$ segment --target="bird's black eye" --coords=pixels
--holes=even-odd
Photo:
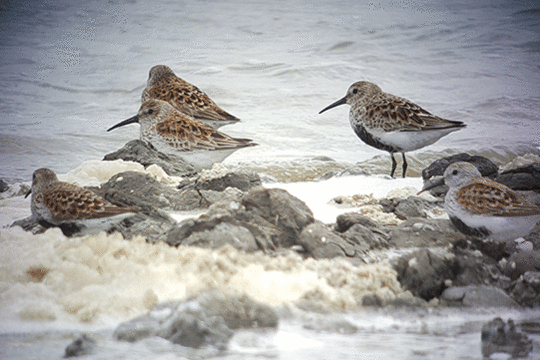
[[[458,170],[453,170],[452,173],[452,175],[457,175],[458,174]]]
[[[148,112],[148,114],[153,114],[154,110],[153,109],[149,109]]]
[[[353,91],[353,94],[357,94],[358,93],[358,89],[353,89],[352,93]]]

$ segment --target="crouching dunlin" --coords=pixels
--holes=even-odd
[[[219,132],[212,127],[178,111],[167,102],[159,100],[148,100],[141,105],[138,114],[111,127],[107,131],[133,123],[140,123],[140,139],[151,144],[159,151],[179,155],[194,166],[198,170],[211,167],[215,163],[220,162],[239,149],[257,145],[249,139],[233,138]]]
[[[147,87],[143,90],[142,99],[143,103],[152,99],[162,100],[169,103],[179,111],[207,124],[217,129],[222,126],[239,122],[241,120],[222,109],[203,92],[195,86],[176,76],[172,69],[164,65],[158,65],[151,68],[147,83]]]
[[[349,120],[352,127],[357,136],[366,144],[381,150],[387,151],[391,154],[392,164],[391,177],[393,177],[396,167],[396,161],[393,154],[400,151],[403,157],[402,176],[405,177],[407,166],[405,152],[413,151],[434,143],[442,137],[466,126],[463,122],[446,120],[433,115],[408,100],[383,92],[377,85],[364,81],[353,83],[349,88],[346,96],[328,106],[319,112],[320,114],[334,107],[345,104],[350,104]]]
[[[55,173],[47,168],[40,168],[33,173],[32,186],[26,197],[31,194],[31,211],[34,218],[41,223],[45,222],[47,226],[50,224],[58,226],[66,233],[62,225],[70,224],[74,232],[87,228],[98,231],[113,218],[118,221],[139,211],[137,209],[117,206],[92,192],[76,185],[60,181]]]
[[[487,238],[497,241],[503,241],[514,240],[528,234],[535,224],[540,221],[540,207],[528,202],[511,189],[504,185],[483,177],[475,166],[466,162],[459,162],[450,165],[445,171],[443,177],[439,180],[426,185],[421,192],[446,184],[449,188],[445,198],[444,207],[451,221],[458,230],[467,235]]]

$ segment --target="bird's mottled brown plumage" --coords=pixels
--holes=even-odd
[[[174,72],[168,66],[162,65],[156,65],[150,71],[147,86],[143,91],[141,99],[143,103],[149,100],[154,99],[165,101],[169,103],[179,111],[194,118],[196,120],[205,122],[215,128],[225,125],[235,123],[240,121],[238,118],[228,113],[222,109],[205,93],[195,86],[176,76]]]
[[[73,184],[59,181],[56,175],[52,170],[45,168],[41,168],[34,172],[31,191],[32,193],[31,206],[32,214],[39,220],[44,220],[52,224],[57,225],[64,222],[102,218],[114,216],[126,213],[134,213],[138,210],[131,208],[125,208],[114,205],[98,195],[90,191]]]

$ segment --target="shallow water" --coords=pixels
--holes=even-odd
[[[318,116],[319,110],[343,96],[351,83],[364,79],[377,83],[384,91],[408,98],[439,116],[466,122],[468,127],[408,156],[411,176],[436,159],[462,150],[486,156],[501,165],[518,155],[537,151],[540,141],[540,38],[540,8],[532,2],[513,3],[486,1],[396,2],[254,1],[228,2],[164,1],[32,2],[25,0],[0,5],[0,77],[5,91],[0,99],[0,179],[28,182],[34,169],[48,167],[65,176],[61,179],[93,186],[124,167],[116,164],[84,166],[82,172],[75,169],[85,160],[99,160],[139,134],[138,126],[126,127],[107,134],[106,128],[137,113],[150,67],[166,63],[181,77],[197,85],[226,110],[242,119],[242,123],[220,129],[229,135],[254,139],[260,146],[237,152],[225,161],[226,166],[251,169],[264,174],[267,187],[283,187],[306,202],[320,221],[332,222],[337,214],[351,209],[331,207],[328,203],[335,195],[370,194],[380,198],[395,189],[420,187],[420,178],[390,180],[387,175],[355,176],[310,182],[329,172],[338,172],[358,161],[372,174],[389,174],[390,156],[363,144],[350,129],[346,105]],[[538,313],[499,309],[462,311],[457,309],[383,313],[355,309],[352,295],[366,291],[358,269],[338,263],[306,261],[292,255],[281,259],[189,248],[174,252],[111,236],[69,240],[54,230],[38,237],[4,227],[0,232],[0,358],[61,358],[65,347],[83,331],[96,337],[102,350],[88,358],[171,359],[175,358],[314,359],[362,358],[369,359],[480,359],[480,325],[496,316],[520,319],[540,317]],[[135,344],[111,342],[110,334],[118,323],[146,311],[155,295],[159,301],[185,296],[215,284],[242,291],[281,309],[280,329],[270,333],[238,332],[225,354],[214,349],[190,350],[154,338]],[[331,313],[318,322],[290,305],[316,289]],[[376,290],[384,296],[403,296],[388,266],[381,264],[370,269]],[[0,225],[29,215],[29,198],[16,197],[0,200]],[[360,329],[354,334],[341,334],[339,329],[312,325],[342,317]],[[350,287],[332,287],[329,278],[336,275],[354,277]],[[40,283],[30,275],[42,266],[52,274]],[[194,214],[176,214],[180,218]]]
[[[86,160],[101,158],[139,135],[136,124],[107,134],[106,128],[137,113],[149,69],[155,64],[167,64],[179,75],[204,90],[223,108],[242,119],[243,123],[221,129],[227,134],[254,139],[261,146],[236,152],[225,162],[284,161],[326,156],[349,164],[382,153],[362,143],[349,128],[347,105],[318,116],[318,111],[343,96],[351,83],[361,80],[374,81],[385,91],[408,98],[439,116],[466,122],[469,127],[444,138],[428,149],[437,151],[444,149],[485,151],[495,146],[515,152],[518,147],[540,146],[539,121],[540,90],[539,45],[540,11],[529,2],[507,4],[503,1],[383,2],[367,3],[346,0],[337,4],[321,1],[247,1],[231,3],[216,1],[161,1],[150,4],[134,1],[101,1],[88,3],[63,0],[55,2],[8,1],[0,13],[0,33],[1,37],[0,76],[4,89],[0,104],[0,178],[27,180],[36,168],[46,166],[58,172],[67,172]]]

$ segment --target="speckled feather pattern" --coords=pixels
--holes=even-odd
[[[351,106],[351,115],[357,121],[361,121],[364,127],[369,128],[378,128],[387,132],[396,131],[420,131],[440,129],[463,126],[461,122],[447,120],[433,115],[419,106],[406,99],[385,93],[376,85],[367,81],[362,81],[352,84],[347,95],[351,94],[351,102],[347,101]]]
[[[63,222],[82,220],[103,218],[122,214],[130,212],[138,212],[134,209],[119,207],[112,204],[103,198],[92,192],[73,184],[59,181],[55,173],[49,169],[43,168],[35,171],[33,177],[31,207],[32,214],[38,219],[47,221],[53,224],[59,224]]]
[[[487,214],[495,216],[517,216],[540,215],[540,208],[528,202],[511,189],[504,185],[487,178],[478,178],[471,181],[466,185],[458,189],[455,194],[457,202],[468,212],[472,214]]]
[[[154,99],[165,101],[169,103],[179,111],[192,117],[197,120],[206,122],[215,127],[217,127],[241,121],[238,118],[228,113],[222,109],[202,91],[199,88],[176,76],[174,72],[168,66],[162,65],[156,65],[150,71],[147,86],[143,91],[142,98],[143,103],[149,100]]]
[[[149,142],[153,144],[159,149],[170,147],[170,151],[182,152],[205,151],[210,151],[228,149],[239,149],[244,147],[257,145],[248,139],[239,139],[231,137],[219,132],[207,124],[198,121],[178,111],[168,103],[160,100],[149,100],[142,104],[138,114],[139,122],[141,126],[141,139]]]

